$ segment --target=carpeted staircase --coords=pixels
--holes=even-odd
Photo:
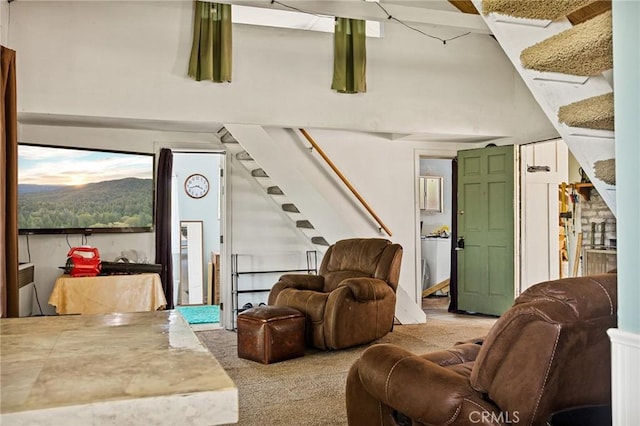
[[[591,0],[474,0],[474,5],[480,10],[487,24],[538,102],[611,210],[616,213],[615,182],[615,145],[612,77],[613,57],[613,33],[610,7],[605,7],[603,12],[583,22],[573,25],[566,16],[596,3]]]

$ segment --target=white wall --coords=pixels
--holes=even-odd
[[[421,249],[417,231],[419,227],[419,221],[417,201],[417,177],[419,173],[415,159],[417,149],[423,155],[453,157],[458,149],[470,147],[459,144],[428,144],[429,148],[422,148],[426,145],[419,142],[394,142],[382,136],[356,132],[349,132],[313,129],[310,134],[393,233],[391,237],[377,231],[370,219],[352,195],[340,184],[335,191],[347,192],[347,197],[330,197],[339,203],[337,209],[342,212],[345,222],[350,224],[352,236],[381,236],[403,245],[403,258],[399,285],[416,303],[420,300],[419,296],[420,268],[419,262]],[[326,194],[330,189],[327,184],[318,186]]]
[[[7,43],[8,43],[9,19],[9,4],[7,0],[0,0],[0,44],[9,47]]]
[[[230,253],[237,256],[237,272],[243,273],[237,277],[237,290],[262,290],[270,288],[283,273],[245,274],[252,271],[280,271],[307,268],[306,251],[316,249],[295,227],[294,224],[260,185],[235,158],[230,157],[229,201],[230,207],[229,215],[231,235],[228,241],[231,246]],[[248,303],[257,304],[267,302],[268,292],[260,291],[253,293],[241,293],[235,302],[239,308]],[[322,256],[317,252],[317,265],[312,264],[311,267],[319,266]]]
[[[91,235],[84,242],[81,235],[33,235],[19,237],[19,262],[31,261],[35,266],[35,282],[42,311],[46,314],[52,314],[56,311],[47,302],[56,279],[63,271],[58,267],[65,266],[68,249],[85,243],[98,248],[102,260],[112,261],[124,251],[132,249],[145,254],[152,263],[155,257],[155,233],[99,234]],[[98,128],[21,125],[19,129],[19,142],[67,146],[80,146],[128,151],[147,152],[158,152],[160,147],[178,144],[184,147],[201,148],[218,147],[215,137],[206,134]],[[35,304],[33,312],[38,314],[40,309]]]
[[[294,202],[303,217],[311,222],[315,229],[315,234],[323,237],[330,243],[347,238],[383,237],[399,243],[404,247],[404,255],[400,278],[400,287],[415,306],[417,301],[415,294],[416,279],[415,270],[416,245],[413,238],[416,234],[416,219],[415,184],[418,171],[412,164],[415,154],[416,142],[397,143],[380,135],[333,130],[307,129],[310,135],[318,145],[318,149],[309,150],[310,144],[298,131],[277,128],[235,124],[226,126],[227,130],[250,152],[256,167],[264,169],[272,181],[283,190],[288,202]],[[393,234],[387,235],[373,218],[319,154],[321,149],[349,183],[380,218]],[[424,321],[424,314],[419,308],[412,314],[403,301],[396,312],[403,323]],[[448,156],[455,155],[456,144],[446,144]],[[234,233],[233,244],[241,244],[239,237]],[[232,186],[232,192],[236,194],[236,188]],[[442,155],[441,151],[433,155]]]
[[[192,36],[192,3],[183,1],[135,2],[16,1],[10,4],[9,44],[17,50],[18,106],[20,118],[38,116],[41,124],[60,117],[95,117],[127,121],[126,127],[137,121],[167,123],[187,130],[217,123],[249,123],[279,127],[313,127],[314,134],[394,232],[393,239],[404,245],[406,255],[400,285],[417,300],[416,279],[416,249],[415,150],[438,146],[429,142],[392,141],[385,133],[432,133],[500,136],[502,143],[545,139],[557,135],[494,39],[485,35],[471,34],[445,46],[398,25],[386,25],[385,38],[368,40],[368,94],[342,95],[330,90],[333,46],[331,34],[234,25],[234,66],[233,84],[199,83],[185,77]],[[295,231],[278,220],[276,225],[264,224],[274,215],[256,218],[265,209],[250,207],[260,197],[239,191],[251,186],[244,177],[233,175],[232,233],[240,236],[232,252],[269,248],[275,235],[295,246],[301,244]],[[94,128],[90,136],[74,127],[68,133],[60,127],[35,139],[30,133],[45,126],[23,126],[21,141],[102,147],[131,146],[122,136],[132,131]],[[157,151],[161,145],[183,146],[191,142],[209,149],[216,136],[195,133],[143,132],[144,149]],[[106,247],[104,257],[137,245],[153,248],[152,234],[102,241],[102,235],[91,238]],[[56,267],[67,256],[64,241],[52,255],[44,256],[48,248],[38,249],[44,269],[49,267],[45,281],[51,286]],[[342,134],[323,129],[349,130]],[[50,237],[40,237],[46,246]]]
[[[243,123],[289,127],[314,127],[404,133],[425,132],[494,135],[529,141],[542,139],[556,134],[494,39],[486,35],[472,34],[444,45],[398,25],[386,24],[384,38],[368,40],[368,94],[344,95],[330,90],[333,48],[331,34],[240,25],[234,25],[233,84],[196,83],[185,75],[192,37],[192,3],[183,1],[143,2],[18,1],[11,3],[10,42],[18,50],[19,112],[204,122]]]
[[[439,213],[435,212],[427,212],[423,210],[420,211],[420,218],[423,223],[421,235],[427,235],[439,228],[446,225],[451,229],[452,211],[452,159],[434,159],[422,158],[420,161],[420,176],[443,176],[443,211]]]
[[[305,251],[313,248],[303,238],[258,185],[235,160],[230,160],[230,175],[229,194],[231,235],[227,240],[231,246],[230,252],[242,254],[241,270],[249,270],[299,268],[306,267]],[[19,142],[67,146],[79,146],[158,153],[162,147],[199,150],[220,150],[225,148],[213,134],[85,127],[21,125],[19,131]],[[134,234],[96,234],[83,241],[81,235],[32,235],[19,237],[19,261],[24,262],[29,260],[35,264],[35,281],[41,307],[44,314],[55,314],[55,309],[47,303],[56,278],[62,273],[60,266],[64,266],[69,248],[85,243],[98,248],[102,260],[113,260],[124,250],[134,249],[145,254],[153,262],[155,255],[155,233]],[[265,288],[271,286],[278,275],[259,275],[251,277],[243,277],[243,288]],[[178,164],[176,171],[182,176],[192,170],[201,170],[203,158],[196,158],[188,170]],[[266,293],[242,295],[240,306],[249,301],[256,303],[266,300]],[[210,250],[219,249],[217,234],[214,241],[205,240],[205,259]],[[186,207],[184,214],[189,219],[199,219],[201,214]],[[212,185],[217,185],[217,163],[214,170],[207,174]],[[230,274],[221,277],[225,285],[230,285]],[[210,207],[213,215],[217,217],[217,207]],[[40,312],[34,298],[34,313]]]

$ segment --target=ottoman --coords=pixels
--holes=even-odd
[[[246,310],[239,314],[237,320],[238,357],[268,364],[293,358],[303,356],[305,351],[305,319],[303,314],[295,309],[289,307],[261,306]]]

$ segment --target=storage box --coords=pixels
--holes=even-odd
[[[287,307],[263,306],[249,309],[239,314],[237,321],[238,357],[268,364],[293,358],[303,356],[305,351],[305,319],[303,314],[295,309]]]

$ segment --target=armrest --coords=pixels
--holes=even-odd
[[[481,348],[480,344],[468,343],[457,344],[449,349],[431,352],[423,355],[420,357],[422,358],[442,366],[447,366],[474,361]]]
[[[268,297],[268,304],[273,305],[275,304],[278,294],[283,290],[287,288],[292,288],[302,290],[323,291],[324,285],[324,277],[322,276],[306,274],[286,274],[281,276],[279,280],[272,288]]]
[[[360,278],[349,278],[344,280],[339,283],[337,288],[345,287],[350,289],[356,301],[363,301],[380,300],[386,297],[393,292],[392,288],[383,280],[372,278],[358,277]]]
[[[323,291],[324,285],[324,277],[322,276],[306,274],[285,274],[280,277],[279,282],[283,284],[283,288],[294,288],[304,290]]]
[[[480,395],[471,388],[468,378],[397,346],[389,344],[377,344],[365,350],[358,362],[359,378],[364,388],[376,399],[413,419],[432,424],[447,424],[460,414],[460,410],[466,399],[477,400]]]
[[[465,340],[456,342],[453,346],[458,346],[464,344],[474,344],[480,346],[482,346],[486,337],[487,336],[481,336],[483,337],[478,337]]]

